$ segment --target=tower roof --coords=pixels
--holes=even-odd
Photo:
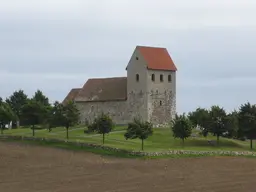
[[[145,60],[147,64],[148,69],[157,70],[164,70],[177,71],[177,69],[173,61],[166,48],[156,47],[138,46],[135,48],[138,50]]]

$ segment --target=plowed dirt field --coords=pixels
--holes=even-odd
[[[256,192],[256,159],[228,157],[212,157],[156,160],[120,159],[116,158],[104,157],[84,152],[74,152],[65,150],[35,146],[13,143],[0,142],[0,192],[85,192],[174,192],[193,192],[191,191],[200,192]]]

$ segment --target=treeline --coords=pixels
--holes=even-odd
[[[186,138],[190,137],[192,133],[192,129],[196,127],[199,128],[201,134],[206,138],[209,133],[216,136],[217,144],[219,144],[219,137],[225,137],[235,139],[243,140],[250,139],[250,147],[252,150],[252,142],[256,137],[256,105],[253,105],[249,103],[242,104],[239,109],[228,113],[222,108],[218,106],[212,106],[210,109],[198,108],[194,111],[187,114],[177,115],[175,119],[172,122],[172,126],[174,137],[178,137],[184,141]]]
[[[56,100],[52,106],[49,102],[49,99],[39,90],[36,91],[34,95],[30,98],[25,94],[23,90],[18,90],[13,93],[10,97],[5,99],[5,101],[0,97],[0,119],[1,133],[3,134],[6,125],[12,123],[12,128],[16,128],[20,126],[31,126],[33,133],[33,137],[35,134],[35,130],[38,124],[44,128],[48,128],[50,133],[53,127],[66,127],[67,131],[67,138],[68,136],[68,131],[69,127],[78,124],[79,118],[79,112],[76,107],[74,103],[70,101],[65,105],[57,101]]]

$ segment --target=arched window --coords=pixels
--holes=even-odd
[[[136,74],[136,80],[138,83],[139,79],[139,74]]]
[[[152,74],[151,76],[151,80],[154,81],[155,81],[155,74]]]
[[[162,106],[162,101],[160,99],[160,106]]]
[[[163,75],[161,73],[160,77],[160,81],[163,82]]]
[[[171,82],[172,80],[171,75],[168,75],[168,82]]]

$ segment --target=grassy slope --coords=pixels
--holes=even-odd
[[[154,134],[145,141],[145,151],[164,151],[174,149],[199,150],[227,150],[242,151],[249,150],[249,142],[246,142],[229,139],[223,138],[220,139],[220,147],[215,147],[208,144],[207,140],[216,140],[216,138],[212,136],[208,136],[207,138],[199,137],[194,138],[192,137],[185,141],[185,145],[183,148],[181,141],[173,138],[170,129],[158,129],[154,129]],[[105,145],[118,148],[134,150],[140,150],[141,141],[137,139],[133,140],[125,140],[124,136],[125,127],[116,127],[114,131],[106,136]],[[70,128],[69,136],[71,140],[83,141],[89,143],[102,144],[102,136],[97,134],[84,134],[84,129],[80,127],[75,128]],[[53,138],[66,139],[66,132],[65,128],[54,128],[50,133],[46,130],[36,130],[36,137],[44,137]],[[32,130],[28,128],[21,129],[5,130],[4,134],[9,135],[19,135],[32,136]]]

